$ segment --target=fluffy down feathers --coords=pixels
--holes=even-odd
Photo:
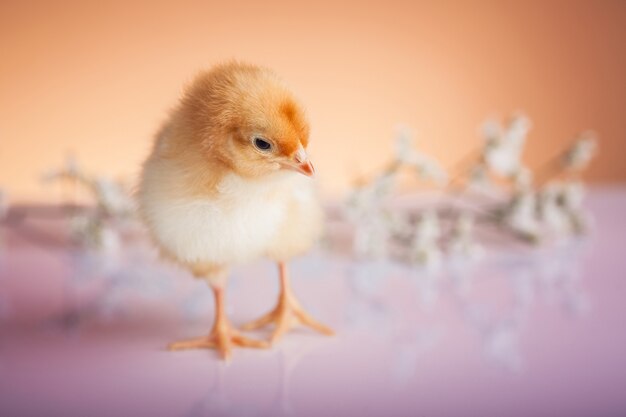
[[[166,255],[194,269],[210,270],[212,266],[224,266],[265,256],[278,260],[285,260],[306,251],[320,235],[322,216],[312,179],[291,170],[282,169],[302,160],[309,137],[309,128],[302,109],[286,87],[270,70],[239,63],[228,63],[201,74],[192,83],[157,135],[153,149],[142,170],[138,192],[138,199],[140,211],[155,241]],[[254,144],[259,137],[271,145],[268,150],[261,149]]]

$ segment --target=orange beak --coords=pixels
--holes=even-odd
[[[309,160],[301,162],[292,161],[286,162],[281,163],[281,168],[295,171],[310,177],[314,176],[315,170],[312,164]]]
[[[287,161],[281,162],[281,168],[295,171],[307,176],[311,177],[315,174],[315,170],[312,164],[303,149],[300,149],[293,157]]]

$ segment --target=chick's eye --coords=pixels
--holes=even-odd
[[[267,141],[261,138],[257,137],[255,137],[253,142],[256,148],[263,151],[268,151],[271,149],[272,145]]]

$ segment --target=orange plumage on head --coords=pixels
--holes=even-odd
[[[175,116],[190,134],[185,136],[192,140],[183,142],[181,146],[192,147],[195,152],[201,152],[213,162],[221,163],[224,169],[231,170],[245,177],[255,177],[277,170],[282,160],[293,158],[295,153],[302,147],[306,149],[309,141],[309,126],[302,108],[283,82],[268,69],[235,62],[230,62],[218,66],[197,76],[186,91]],[[271,155],[260,154],[250,147],[250,142],[256,135],[271,143],[275,148]]]

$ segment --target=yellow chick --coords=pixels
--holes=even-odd
[[[216,348],[225,360],[231,356],[232,346],[267,347],[269,343],[243,337],[229,322],[225,313],[225,286],[230,266],[263,257],[277,261],[281,287],[278,303],[274,309],[259,319],[244,326],[247,331],[275,323],[270,342],[274,343],[295,323],[303,324],[325,334],[333,334],[332,330],[313,319],[301,308],[290,287],[286,264],[289,259],[307,251],[321,234],[323,216],[312,179],[314,169],[306,151],[309,140],[309,127],[302,108],[285,85],[270,69],[230,61],[199,74],[187,89],[156,136],[154,146],[142,169],[138,191],[138,203],[141,215],[162,254],[189,269],[195,277],[206,280],[214,292],[216,309],[213,327],[209,335],[170,344],[169,349]]]

